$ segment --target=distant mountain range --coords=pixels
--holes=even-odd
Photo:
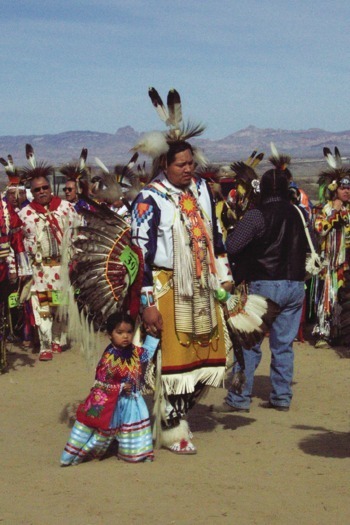
[[[47,162],[57,166],[78,158],[83,147],[88,148],[88,163],[93,165],[95,156],[99,157],[107,166],[112,166],[117,163],[126,163],[131,155],[129,150],[143,133],[135,131],[130,125],[118,129],[115,134],[87,131],[70,131],[57,134],[14,136],[0,136],[0,156],[5,157],[10,153],[13,157],[16,165],[21,166],[26,165],[25,154],[25,144],[30,143],[34,148],[37,160]],[[270,155],[270,141],[274,142],[278,151],[291,155],[293,159],[323,159],[322,147],[327,146],[331,148],[338,147],[342,155],[346,156],[350,155],[350,131],[331,132],[320,129],[299,130],[295,131],[276,129],[260,129],[254,126],[250,126],[218,140],[200,139],[192,141],[201,147],[211,162],[229,162],[245,159],[254,149]]]

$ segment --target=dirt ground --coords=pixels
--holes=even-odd
[[[15,525],[107,525],[111,524],[176,525],[228,524],[253,525],[295,525],[350,524],[350,512],[349,352],[315,348],[307,343],[296,343],[294,398],[291,410],[287,414],[262,408],[259,404],[269,398],[269,349],[264,341],[264,356],[255,379],[255,395],[249,414],[213,415],[209,410],[210,403],[219,403],[226,393],[223,388],[210,391],[191,413],[190,422],[198,452],[196,456],[179,456],[164,450],[156,450],[156,462],[145,464],[125,464],[113,456],[74,467],[60,468],[59,457],[70,432],[68,420],[63,417],[66,406],[85,397],[92,383],[93,371],[88,368],[77,347],[55,357],[52,362],[39,362],[37,353],[26,352],[13,345],[9,347],[10,372],[0,376],[0,387],[2,403],[0,440],[1,452],[1,474],[0,523]]]

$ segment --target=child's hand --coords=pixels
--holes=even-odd
[[[132,383],[129,382],[125,382],[123,388],[123,392],[129,397],[132,392]]]

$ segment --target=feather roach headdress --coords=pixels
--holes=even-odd
[[[288,168],[291,161],[290,155],[280,154],[277,150],[276,146],[271,142],[271,150],[272,154],[269,158],[269,160],[273,166],[273,168],[266,171],[262,176],[260,182],[260,197],[262,201],[270,197],[276,196],[288,200],[289,196],[289,185],[292,178],[292,174]]]
[[[252,188],[253,192],[258,193],[259,191],[259,179],[257,174],[254,168],[262,161],[264,157],[264,153],[257,154],[257,151],[253,151],[246,161],[235,162],[230,165],[231,170],[235,174],[235,178],[236,184],[242,184],[247,190]]]
[[[8,177],[8,183],[7,188],[14,187],[19,187],[22,181],[21,180],[21,174],[22,176],[21,170],[15,167],[13,159],[11,155],[7,155],[7,160],[1,157],[0,159],[0,163],[5,167],[5,171]]]
[[[343,183],[350,186],[350,168],[343,166],[341,156],[338,148],[335,146],[334,155],[328,147],[323,147],[323,153],[326,161],[330,169],[320,173],[318,180],[319,188],[319,199],[321,203],[327,200],[332,199],[338,187]]]
[[[194,124],[190,122],[184,123],[183,120],[181,99],[179,94],[175,89],[171,89],[168,93],[166,107],[155,88],[151,87],[148,92],[152,103],[158,115],[168,128],[168,130],[163,132],[155,131],[144,134],[136,145],[131,149],[150,156],[153,160],[152,176],[156,176],[161,167],[165,156],[169,149],[171,143],[181,141],[187,141],[202,134],[205,128],[202,124]],[[205,165],[207,162],[204,156],[198,148],[193,148],[195,162],[199,165]]]
[[[235,176],[235,188],[236,188],[234,208],[238,219],[246,211],[257,204],[260,196],[260,190],[259,179],[255,169],[264,157],[264,153],[257,154],[257,151],[253,151],[247,160],[236,162],[231,164],[230,167]]]
[[[277,149],[275,145],[271,141],[270,145],[271,149],[271,153],[272,153],[268,160],[271,162],[276,169],[277,170],[281,172],[284,172],[287,178],[290,179],[292,175],[288,168],[291,162],[291,158],[289,155],[285,154],[280,154]]]
[[[43,162],[37,163],[33,148],[31,144],[26,144],[26,157],[30,166],[23,168],[22,173],[22,181],[29,182],[35,178],[39,177],[43,177],[48,178],[51,174],[54,178],[55,172],[54,167]]]
[[[88,150],[84,147],[81,152],[79,160],[77,163],[73,163],[67,164],[61,167],[59,171],[65,176],[67,180],[75,181],[76,183],[78,193],[81,193],[80,180],[83,178],[88,181],[89,170],[86,164]]]

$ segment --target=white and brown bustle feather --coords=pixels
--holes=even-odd
[[[273,322],[281,310],[278,305],[269,299],[256,294],[247,294],[242,286],[236,289],[234,294],[230,296],[226,303],[226,309],[227,311],[226,318],[229,327],[234,338],[236,338],[239,345],[246,349],[252,348],[255,344],[259,343],[270,328]]]
[[[95,202],[94,211],[82,208],[82,211],[86,224],[79,227],[79,234],[77,239],[74,243],[75,249],[72,264],[71,282],[73,287],[77,292],[77,300],[80,307],[94,322],[97,327],[101,326],[110,314],[123,308],[129,288],[138,272],[139,264],[139,257],[133,250],[131,243],[130,227],[122,218],[112,211],[104,204],[100,205]]]

